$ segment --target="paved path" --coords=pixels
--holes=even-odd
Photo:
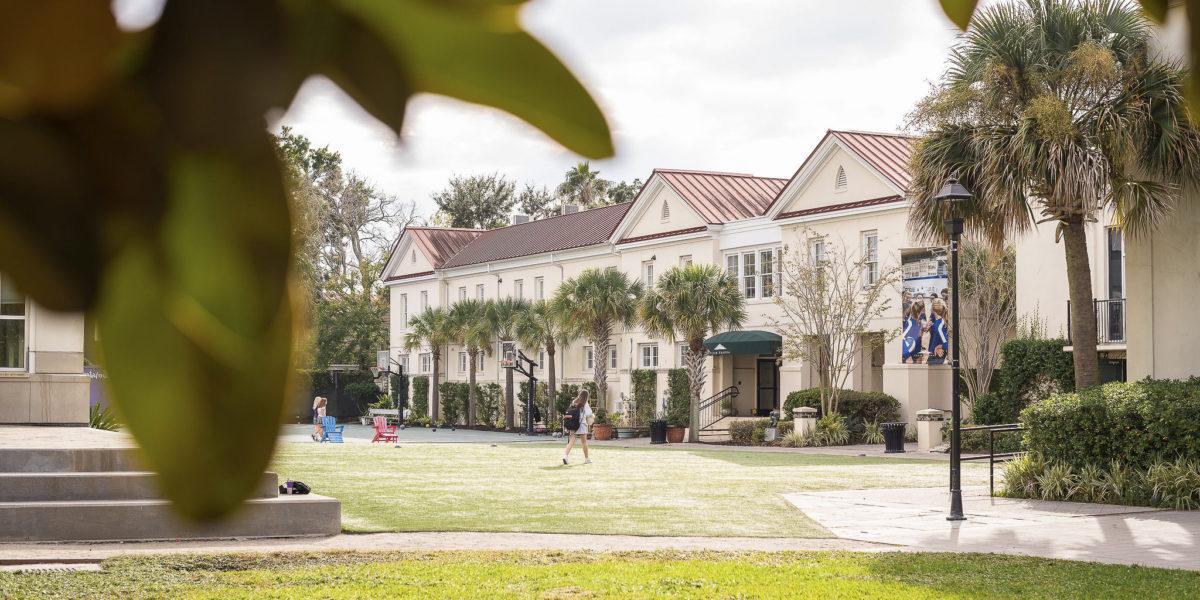
[[[945,520],[949,505],[949,492],[944,488],[906,488],[788,494],[787,500],[842,540],[901,545],[907,550],[1004,553],[1120,564],[1134,564],[1170,568],[1200,570],[1200,511],[1170,511],[1141,507],[994,498],[988,497],[986,488],[964,489],[964,511],[969,519],[953,523]]]
[[[531,437],[515,433],[462,429],[409,427],[397,431],[399,443],[486,443],[491,444],[529,442],[554,442],[557,438],[541,435]],[[314,443],[311,438],[313,426],[309,424],[298,425],[290,424],[281,426],[280,435],[280,442]],[[374,427],[346,423],[343,434],[345,442],[354,444],[369,443],[374,435]]]
[[[804,551],[811,550],[877,551],[897,549],[889,545],[857,541],[815,538],[666,537],[652,537],[621,535],[584,535],[517,533],[439,532],[343,534],[326,538],[299,538],[264,540],[230,540],[178,542],[15,544],[0,544],[0,564],[100,561],[113,556],[126,555],[173,553],[318,551],[331,550],[381,551],[388,550],[417,551],[446,550],[589,550],[593,551],[722,550]]]

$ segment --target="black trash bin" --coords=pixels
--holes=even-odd
[[[667,423],[666,420],[657,419],[650,421],[650,444],[663,444],[667,443],[666,436]]]
[[[879,425],[885,440],[885,453],[905,453],[904,442],[906,423],[902,422],[886,422]]]

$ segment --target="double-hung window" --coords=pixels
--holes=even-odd
[[[591,346],[584,346],[584,370],[594,370],[594,348]]]
[[[654,287],[655,277],[655,269],[653,261],[643,261],[642,266],[644,283],[647,290],[648,290]]]
[[[468,353],[464,351],[465,352],[459,352],[459,371],[464,373],[468,371],[469,365],[468,357]]]
[[[726,272],[736,280],[745,298],[750,299],[767,299],[777,295],[780,281],[780,268],[781,250],[777,248],[763,248],[726,255]]]
[[[693,264],[693,260],[692,255],[684,255],[680,256],[679,261],[679,266],[684,267],[689,266]]]
[[[873,285],[878,281],[879,275],[878,240],[878,236],[877,231],[872,230],[862,232],[862,237],[864,269],[863,277],[864,287]]]
[[[534,300],[544,300],[544,277],[536,277],[534,280]]]
[[[483,301],[485,296],[485,288],[484,284],[476,284],[476,298],[481,301]]]
[[[432,353],[421,353],[419,356],[419,365],[421,373],[430,373],[432,370]]]
[[[639,344],[640,360],[640,364],[642,368],[657,368],[659,361],[659,348],[657,344]]]
[[[428,295],[428,291],[420,291],[420,308],[423,313],[428,307],[429,302]]]
[[[408,301],[407,294],[401,294],[400,297],[401,317],[403,326],[408,326]]]
[[[26,326],[27,304],[23,295],[16,287],[9,276],[0,274],[0,371],[18,371],[26,369]]]
[[[514,297],[519,300],[524,299],[524,283],[523,279],[515,279],[514,282]]]
[[[458,300],[463,301],[467,299],[467,290],[466,286],[460,286],[458,289]]]

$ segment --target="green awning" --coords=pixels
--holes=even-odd
[[[782,336],[771,332],[758,330],[746,330],[744,331],[731,331],[718,334],[705,340],[704,345],[711,354],[719,355],[724,354],[763,354],[774,355],[779,353],[782,345]]]

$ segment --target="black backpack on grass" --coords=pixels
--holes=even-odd
[[[572,406],[567,409],[563,416],[562,422],[564,431],[571,433],[575,433],[579,431],[582,420],[582,412],[581,407]]]

